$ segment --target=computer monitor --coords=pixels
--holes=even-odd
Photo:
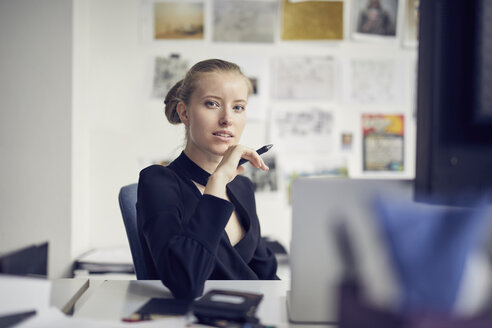
[[[349,229],[359,273],[365,290],[365,296],[371,303],[383,307],[397,302],[399,296],[396,277],[386,253],[384,243],[378,237],[377,227],[372,223],[376,221],[375,200],[379,197],[383,198],[387,195],[398,196],[403,201],[412,199],[412,184],[410,180],[381,179],[355,179],[320,177],[305,177],[294,180],[292,188],[292,230],[289,259],[291,274],[291,287],[287,297],[287,309],[290,322],[303,325],[314,324],[318,325],[337,324],[338,320],[339,295],[340,285],[345,273],[335,232],[335,228],[342,222]]]
[[[40,244],[27,246],[17,250],[3,254],[0,254],[0,273],[3,274],[27,276],[40,277],[47,278],[48,256],[49,242],[45,242]]]
[[[490,192],[492,188],[492,23],[492,2],[485,0],[434,0],[420,2],[419,50],[418,77],[416,174],[415,183],[415,200],[437,202],[451,204],[458,203],[463,204],[475,202],[477,198]]]

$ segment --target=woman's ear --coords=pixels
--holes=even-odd
[[[189,124],[189,119],[187,110],[186,106],[183,102],[179,102],[177,105],[176,109],[181,121],[186,126],[190,125]]]

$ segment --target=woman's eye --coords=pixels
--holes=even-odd
[[[235,107],[234,105],[234,110],[237,111],[243,111],[245,110],[245,106],[241,105],[236,105]]]
[[[212,108],[216,108],[220,106],[216,103],[217,102],[212,101],[206,101],[205,104],[206,106]]]

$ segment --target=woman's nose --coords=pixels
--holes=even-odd
[[[226,109],[224,110],[222,110],[221,113],[219,120],[219,124],[225,126],[227,126],[231,124],[232,122],[232,116],[230,110]]]

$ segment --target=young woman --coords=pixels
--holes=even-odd
[[[240,138],[246,123],[246,109],[247,99],[252,90],[251,84],[236,64],[216,59],[198,62],[188,72],[185,77],[170,90],[165,99],[165,112],[170,124],[184,123],[186,131],[186,145],[184,151],[168,166],[153,165],[141,171],[138,188],[137,219],[142,243],[147,246],[146,261],[151,270],[151,279],[160,279],[171,291],[176,298],[195,298],[203,293],[204,284],[207,279],[276,279],[277,262],[273,254],[261,239],[259,223],[256,211],[253,185],[249,179],[240,175],[245,169],[237,164],[241,158],[246,158],[256,169],[269,170],[262,159],[254,150],[239,144]]]

